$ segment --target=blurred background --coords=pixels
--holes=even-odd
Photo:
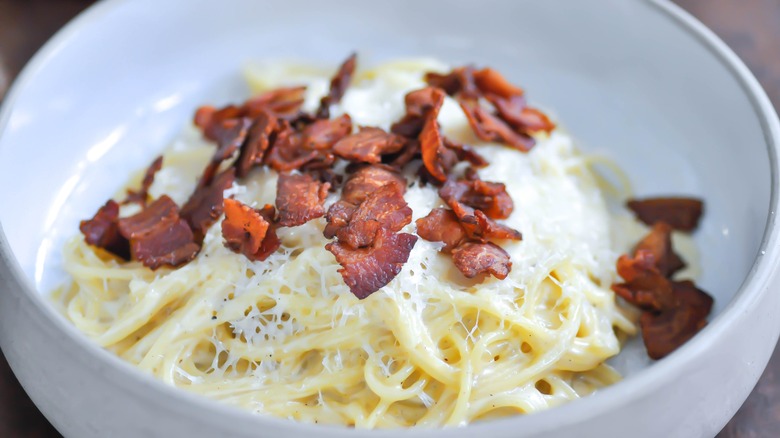
[[[764,87],[776,108],[780,108],[780,0],[672,0],[695,16],[722,38],[746,63]],[[38,48],[58,29],[94,1],[88,0],[0,0],[0,102],[15,77]],[[780,437],[780,349],[776,349],[768,367],[755,389],[737,414],[717,437],[721,438]],[[51,438],[60,436],[33,405],[13,375],[4,358],[0,354],[0,437],[40,437]]]

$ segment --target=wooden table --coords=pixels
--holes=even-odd
[[[730,45],[755,73],[777,108],[780,104],[780,0],[675,0],[682,6],[705,23]],[[88,0],[0,0],[0,99],[11,81],[29,58],[57,29],[92,2]],[[735,438],[780,437],[780,347],[775,352],[768,367],[755,389],[737,414],[718,436],[722,438]],[[0,355],[0,437],[56,437],[60,436],[30,401],[14,377],[4,358]]]

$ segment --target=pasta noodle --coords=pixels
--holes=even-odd
[[[298,227],[278,229],[283,247],[263,262],[252,262],[224,247],[218,222],[207,232],[202,250],[192,262],[177,269],[149,270],[137,262],[121,262],[75,237],[64,248],[65,268],[73,281],[56,292],[70,321],[96,342],[166,383],[256,412],[308,422],[340,424],[366,428],[459,425],[482,419],[541,410],[584,396],[620,378],[604,361],[620,352],[619,336],[636,332],[631,316],[618,305],[609,286],[615,279],[614,263],[622,247],[614,247],[611,233],[615,226],[590,167],[594,160],[578,153],[567,135],[559,131],[538,139],[538,144],[528,155],[490,143],[477,148],[492,164],[478,172],[487,179],[505,182],[516,208],[506,223],[523,232],[524,241],[503,244],[513,262],[512,271],[503,282],[490,277],[481,283],[466,279],[438,249],[441,244],[418,240],[400,274],[383,289],[360,301],[345,286],[333,256],[324,249],[323,218]],[[356,125],[387,127],[404,113],[404,93],[423,86],[424,71],[446,71],[446,66],[426,59],[392,63],[359,73],[336,111],[350,113]],[[181,205],[195,185],[197,175],[214,151],[192,127],[164,155],[164,165],[150,191],[153,197],[166,193]],[[305,107],[312,110],[327,88],[328,74],[315,68],[276,63],[274,68],[259,66],[249,69],[249,82],[255,89],[302,83],[309,84]],[[228,190],[238,200],[256,207],[275,201],[276,173],[263,167]],[[454,100],[447,98],[439,118],[444,134],[469,144],[478,144]],[[434,188],[414,184],[405,195],[416,220],[442,204]],[[414,234],[414,221],[402,231]],[[325,207],[339,198],[331,193]]]

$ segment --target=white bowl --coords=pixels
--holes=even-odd
[[[736,411],[758,379],[778,338],[780,295],[775,292],[780,249],[774,212],[778,202],[776,143],[780,135],[777,117],[764,92],[738,58],[703,25],[666,1],[595,0],[587,2],[362,1],[306,2],[109,0],[98,3],[62,30],[37,54],[14,85],[0,113],[0,220],[4,234],[0,238],[0,341],[12,368],[36,404],[64,435],[76,437],[351,436],[501,437],[514,436],[690,437],[714,435]],[[454,64],[469,62],[494,66],[525,87],[533,100],[552,110],[588,151],[605,151],[630,173],[639,194],[693,194],[706,198],[706,217],[696,236],[702,255],[702,286],[717,298],[710,325],[671,356],[651,365],[634,342],[616,361],[628,378],[592,396],[542,413],[476,424],[454,430],[366,431],[308,425],[246,413],[163,385],[89,342],[49,305],[45,294],[56,280],[61,239],[77,232],[77,220],[88,216],[121,185],[130,170],[141,168],[177,134],[199,103],[246,96],[239,70],[246,60],[289,56],[335,64],[355,48],[365,64],[391,57],[433,55]]]

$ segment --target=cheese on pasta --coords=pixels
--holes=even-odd
[[[503,282],[490,277],[481,282],[465,278],[439,250],[441,244],[418,240],[399,276],[365,300],[358,300],[344,284],[333,256],[325,248],[323,217],[298,227],[278,229],[283,247],[265,261],[253,262],[224,248],[219,222],[212,226],[196,259],[181,268],[152,271],[135,262],[119,262],[75,237],[64,248],[65,268],[73,280],[57,292],[69,319],[97,343],[169,384],[260,413],[308,422],[331,423],[367,428],[461,425],[481,419],[542,410],[583,396],[620,378],[604,361],[620,352],[619,336],[636,332],[630,316],[618,306],[609,285],[616,280],[614,264],[623,247],[616,248],[611,237],[615,227],[589,163],[561,129],[537,138],[538,145],[528,154],[475,139],[457,103],[448,97],[438,118],[445,136],[474,146],[491,164],[478,172],[484,180],[504,182],[516,206],[506,223],[523,233],[523,241],[502,243],[514,265]],[[424,71],[448,71],[448,67],[430,59],[394,62],[358,74],[334,114],[349,113],[356,125],[387,128],[404,114],[404,94],[424,86]],[[191,126],[164,155],[164,165],[151,189],[152,197],[168,194],[181,205],[186,200],[214,149]],[[329,70],[274,63],[251,66],[247,78],[256,91],[288,84],[308,84],[305,109],[313,110],[327,89]],[[260,167],[225,193],[256,208],[274,202],[277,176],[273,170]],[[434,187],[413,184],[404,195],[416,219],[443,205]],[[415,233],[414,221],[401,231]],[[339,198],[331,193],[325,208]]]

